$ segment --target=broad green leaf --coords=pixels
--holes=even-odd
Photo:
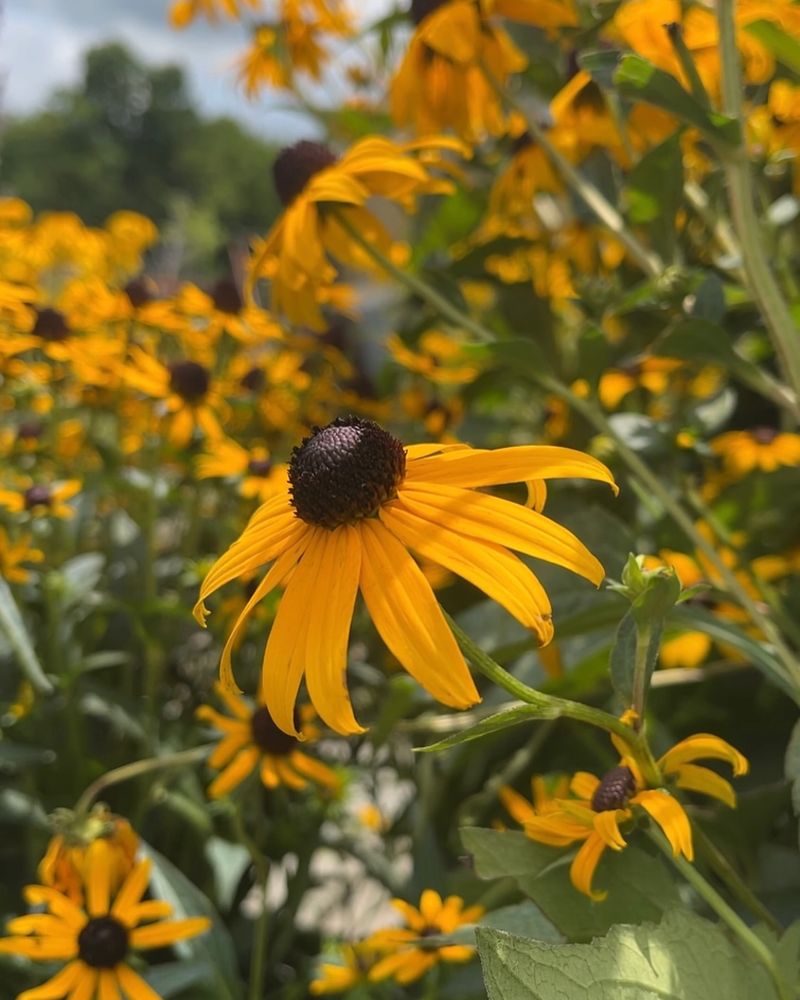
[[[772,653],[771,648],[767,643],[755,640],[742,631],[735,625],[716,617],[704,609],[692,605],[682,604],[675,607],[669,616],[668,623],[690,630],[703,632],[719,643],[731,646],[741,653],[773,683],[797,703],[798,693],[785,677],[782,665]]]
[[[522,704],[512,708],[501,711],[464,730],[428,746],[414,748],[416,752],[430,752],[446,750],[459,745],[521,724],[539,719],[551,719],[559,717],[560,713],[557,707],[540,708],[532,705]]]
[[[444,934],[428,937],[425,942],[433,946],[442,947],[451,944],[475,945],[475,932],[478,927],[486,927],[553,943],[563,943],[564,937],[544,915],[534,903],[526,901],[489,912],[476,924],[466,925],[449,934]]]
[[[636,923],[648,920],[658,920],[663,912],[679,903],[676,888],[660,858],[649,854],[635,844],[630,844],[621,852],[608,851],[601,860],[595,878],[595,887],[609,890],[608,898],[601,904],[595,903],[573,888],[569,878],[569,866],[575,852],[536,843],[520,832],[503,832],[472,827],[460,830],[465,850],[473,854],[477,874],[484,879],[510,877],[524,894],[529,897],[560,932],[570,939],[586,939],[603,934],[615,923]]]
[[[784,769],[786,777],[791,784],[792,800],[792,805],[795,816],[800,820],[800,719],[794,726],[786,751]]]
[[[670,74],[658,68],[640,56],[626,53],[622,58],[613,78],[614,82],[624,96],[649,103],[668,111],[689,124],[696,126],[711,140],[730,146],[737,146],[740,140],[740,130],[737,121],[705,108]]]
[[[551,945],[487,928],[478,928],[477,937],[484,976],[490,1000],[776,1000],[777,994],[765,968],[738,949],[721,927],[685,909],[667,912],[660,924],[613,927],[605,937],[590,944]]]
[[[23,671],[30,682],[39,693],[48,694],[53,691],[53,686],[45,674],[35,652],[34,647],[8,584],[0,576],[0,630],[8,641]]]
[[[633,613],[630,609],[622,619],[617,630],[614,643],[611,650],[609,663],[611,682],[616,693],[625,707],[631,706],[633,699],[633,680],[636,655],[638,631]]]
[[[214,972],[210,964],[202,960],[198,962],[169,962],[149,968],[143,977],[163,1000],[167,1000],[180,995],[191,988],[191,1000],[214,1000],[216,995],[211,984]]]
[[[209,975],[213,981],[216,1000],[242,1000],[242,990],[238,972],[236,955],[232,940],[219,915],[205,895],[174,865],[150,846],[143,843],[144,852],[153,862],[151,881],[154,898],[166,900],[172,905],[174,919],[202,916],[208,916],[212,923],[209,931],[203,935],[179,943],[174,946],[179,955],[194,962],[206,961],[211,967]]]
[[[661,234],[667,229],[674,234],[674,219],[683,199],[683,167],[680,132],[676,133],[647,152],[630,173],[627,184],[628,216],[633,223],[648,224],[661,220],[663,224],[657,231]]]

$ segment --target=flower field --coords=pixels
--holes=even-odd
[[[98,224],[62,205],[31,205],[7,182],[0,201],[0,1000],[295,1000],[329,994],[348,1000],[792,1000],[800,995],[800,282],[800,3],[784,0],[416,0],[361,6],[332,0],[177,0],[162,11],[177,46],[192,46],[195,31],[240,29],[243,49],[230,75],[244,102],[303,113],[307,137],[278,144],[259,169],[275,190],[272,217],[256,210],[218,245],[183,208],[157,225],[137,203],[121,203]]]

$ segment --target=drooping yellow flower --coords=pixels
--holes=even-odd
[[[197,717],[210,723],[226,734],[208,760],[210,768],[222,771],[207,790],[211,798],[219,798],[229,793],[257,768],[264,787],[273,788],[283,785],[296,790],[305,788],[310,781],[329,789],[336,789],[340,782],[335,772],[323,763],[300,750],[297,739],[278,728],[264,704],[253,708],[241,698],[217,684],[216,691],[234,717],[225,716],[206,704],[197,708]],[[315,714],[311,706],[306,705],[299,712],[299,734],[305,747],[319,739],[319,730],[314,724]]]
[[[131,1000],[160,1000],[159,996],[128,963],[130,952],[162,948],[205,932],[209,926],[209,919],[202,917],[173,921],[164,920],[173,910],[168,902],[142,899],[148,886],[151,862],[144,859],[134,867],[115,895],[110,888],[110,871],[108,865],[98,861],[87,874],[85,907],[76,905],[68,896],[49,886],[29,885],[23,890],[28,903],[46,910],[13,919],[7,925],[11,937],[0,939],[0,954],[17,955],[45,962],[61,961],[69,963],[43,985],[19,993],[16,1000],[93,1000],[96,996],[106,1000],[120,1000],[122,993]]]
[[[476,922],[485,912],[483,907],[477,905],[465,908],[463,899],[453,895],[443,900],[437,891],[426,889],[421,895],[418,909],[404,900],[394,899],[393,904],[403,916],[406,926],[374,932],[364,944],[385,955],[368,971],[368,981],[379,982],[391,977],[401,986],[415,981],[440,962],[458,963],[470,960],[475,955],[475,947],[467,945],[452,945],[440,947],[425,947],[425,939],[433,935],[451,934],[459,927]]]
[[[447,169],[444,152],[465,152],[458,142],[441,138],[400,145],[382,137],[368,137],[355,143],[340,159],[325,145],[304,140],[285,150],[276,159],[273,169],[276,189],[286,209],[258,249],[250,267],[250,286],[261,277],[269,277],[273,313],[315,330],[325,329],[319,295],[333,285],[338,275],[333,261],[363,271],[380,274],[371,258],[352,238],[339,220],[344,219],[385,256],[398,260],[406,251],[394,243],[379,219],[366,207],[369,199],[376,196],[391,199],[411,211],[419,194],[451,192],[452,184],[433,173],[433,169]]]
[[[114,894],[133,869],[140,841],[126,819],[112,814],[105,805],[96,805],[88,816],[79,816],[67,810],[59,810],[53,818],[56,831],[39,866],[39,877],[44,885],[49,886],[64,894],[77,904],[82,905],[84,898],[84,888],[91,874],[101,868],[107,871],[110,893]]]
[[[676,856],[681,854],[689,861],[694,860],[691,826],[683,806],[667,787],[648,787],[634,758],[628,754],[625,743],[615,736],[613,741],[622,754],[622,763],[599,778],[589,772],[576,772],[570,784],[571,796],[556,800],[545,810],[534,810],[526,815],[518,809],[525,832],[532,840],[558,847],[582,843],[570,866],[570,877],[575,888],[596,901],[606,899],[607,892],[595,891],[592,886],[594,874],[606,848],[620,852],[628,845],[619,827],[634,820],[643,811],[661,827]],[[736,803],[735,794],[730,783],[710,769],[696,764],[696,760],[711,759],[729,762],[736,776],[748,773],[748,761],[727,742],[711,734],[697,734],[678,743],[660,758],[657,765],[664,785],[701,793],[716,798],[732,808]]]
[[[231,649],[251,610],[277,586],[286,587],[265,649],[260,696],[279,728],[295,735],[294,706],[303,675],[315,710],[332,729],[343,734],[363,731],[354,717],[345,682],[347,642],[356,595],[359,588],[376,628],[396,658],[435,698],[455,708],[466,708],[480,700],[474,682],[429,585],[408,549],[458,574],[499,602],[545,645],[554,635],[549,599],[535,575],[513,554],[512,549],[555,563],[598,584],[604,576],[601,564],[571,532],[532,509],[479,492],[475,488],[520,481],[582,476],[614,485],[610,470],[591,457],[570,449],[530,446],[486,450],[425,444],[406,447],[373,421],[345,416],[308,436],[292,453],[288,488],[255,512],[243,534],[214,565],[202,585],[194,616],[204,625],[207,612],[203,602],[221,586],[267,563],[273,564],[243,611],[222,652],[221,675],[226,688],[232,688]]]
[[[12,542],[4,528],[0,526],[0,578],[10,583],[26,583],[30,578],[30,571],[24,568],[23,563],[37,563],[44,561],[44,555],[42,551],[31,546],[31,535],[23,535],[16,542]]]

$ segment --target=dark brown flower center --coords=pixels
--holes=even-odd
[[[248,464],[248,472],[251,476],[262,477],[267,477],[272,470],[273,466],[272,462],[268,459],[251,459]]]
[[[79,958],[88,965],[95,968],[113,968],[123,961],[128,951],[129,943],[128,931],[122,923],[112,917],[98,917],[90,920],[78,935],[78,948]]]
[[[448,0],[411,0],[409,15],[413,22],[418,25],[428,16],[442,6]]]
[[[765,426],[761,426],[754,429],[752,433],[756,442],[761,445],[768,445],[772,443],[777,436],[778,432],[776,428]]]
[[[594,811],[599,812],[620,809],[626,806],[629,799],[636,791],[635,779],[632,770],[625,766],[618,766],[607,772],[601,780],[591,800],[591,807]]]
[[[196,403],[203,399],[209,390],[210,382],[210,376],[208,370],[201,364],[191,361],[180,361],[168,366],[170,377],[170,389],[189,403]]]
[[[34,440],[39,438],[42,434],[44,430],[44,424],[40,421],[33,419],[32,420],[24,421],[17,427],[17,440]]]
[[[253,713],[251,720],[251,730],[254,743],[265,753],[277,756],[287,756],[298,743],[297,739],[279,729],[273,720],[268,710],[262,706]],[[295,718],[295,727],[297,728],[298,721],[296,713]]]
[[[26,490],[24,494],[24,501],[26,510],[31,510],[38,506],[42,506],[49,507],[52,502],[52,495],[49,487],[45,485],[34,485]]]
[[[233,315],[239,314],[243,304],[242,299],[236,284],[232,278],[223,278],[216,282],[211,292],[211,295],[215,309]]]
[[[144,278],[137,278],[127,283],[123,290],[134,308],[139,308],[154,299],[153,283],[150,279]]]
[[[331,529],[375,515],[383,504],[394,498],[405,475],[406,463],[405,451],[401,442],[373,421],[353,416],[339,417],[324,428],[317,428],[293,451],[289,469],[291,501],[299,517],[310,524]]]
[[[57,310],[48,307],[36,310],[36,321],[32,332],[44,340],[51,342],[58,342],[66,340],[70,335],[70,330],[63,314]]]
[[[273,176],[275,188],[283,205],[288,207],[304,189],[313,176],[336,162],[337,156],[324,144],[307,140],[303,140],[280,151],[273,165]]]
[[[256,393],[262,391],[266,385],[266,374],[262,368],[254,367],[247,372],[240,380],[240,385],[245,389],[251,392]]]

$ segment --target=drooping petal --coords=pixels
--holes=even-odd
[[[524,822],[525,835],[538,842],[557,847],[567,846],[579,840],[583,840],[592,835],[592,828],[574,821],[564,814],[551,813],[546,815],[534,817]]]
[[[618,822],[620,815],[629,817],[630,813],[626,810],[605,810],[595,814],[594,829],[606,846],[618,851],[624,849],[626,842],[619,830]]]
[[[398,492],[404,507],[423,519],[435,524],[443,524],[456,533],[484,540],[543,559],[572,571],[599,585],[604,576],[603,567],[587,548],[568,530],[545,516],[521,505],[488,495],[456,487],[406,482]]]
[[[402,500],[384,506],[380,513],[381,520],[404,544],[424,557],[444,567],[466,579],[504,607],[525,626],[536,633],[539,643],[543,645],[550,641],[553,635],[552,612],[548,597],[535,575],[513,554],[503,547],[492,543],[465,537],[449,530],[445,525],[432,523],[417,516],[404,508]]]
[[[592,888],[593,878],[598,864],[605,850],[606,845],[602,838],[596,833],[592,833],[581,846],[572,862],[570,869],[570,878],[575,888],[598,903],[607,897],[607,892],[603,891],[595,892]]]
[[[174,921],[166,921],[136,928],[131,931],[130,938],[132,949],[143,950],[164,947],[174,943],[206,932],[211,926],[210,920],[205,917],[195,917]]]
[[[252,746],[241,751],[232,763],[223,771],[217,777],[208,788],[208,793],[211,798],[221,798],[242,783],[258,764],[260,753],[259,749]]]
[[[678,767],[676,785],[680,788],[708,795],[721,801],[733,809],[736,805],[736,794],[731,784],[725,779],[708,768],[690,764],[685,764]]]
[[[408,482],[426,482],[468,488],[559,478],[578,478],[591,479],[607,483],[618,493],[617,487],[611,471],[595,458],[577,450],[554,446],[514,446],[489,450],[478,449],[458,450],[419,459],[408,464],[407,477]]]
[[[527,800],[515,790],[508,786],[503,786],[498,793],[500,800],[507,811],[520,825],[524,825],[526,821],[536,817],[536,812],[532,803]]]
[[[306,623],[305,660],[306,685],[313,705],[322,720],[335,731],[345,735],[364,731],[354,717],[346,682],[346,671],[348,640],[361,568],[361,543],[359,531],[355,527],[344,525],[330,532],[325,531],[320,537],[315,576],[310,579],[306,599],[309,612]]]
[[[682,854],[691,862],[694,856],[690,822],[684,809],[676,799],[663,790],[643,790],[632,798],[630,802],[640,804],[658,824],[669,841],[675,855]]]
[[[730,744],[724,740],[712,734],[701,733],[688,737],[671,748],[658,762],[660,767],[665,774],[675,772],[682,764],[694,762],[699,759],[713,759],[725,761],[731,764],[735,777],[748,773],[749,764],[746,758]]]
[[[439,607],[429,583],[403,545],[379,521],[364,521],[360,527],[362,542],[361,591],[375,626],[388,647],[408,672],[439,701],[456,708],[466,708],[478,702],[480,698],[469,670]]]
[[[77,961],[71,962],[45,983],[37,987],[25,991],[18,996],[16,1000],[59,1000],[71,991],[81,974],[83,963]]]
[[[286,787],[296,790],[303,790],[307,785],[307,781],[292,770],[288,765],[285,758],[276,757],[274,761],[274,766],[281,783]]]
[[[339,778],[332,769],[320,761],[298,751],[294,751],[290,758],[291,765],[297,772],[304,775],[317,783],[329,788],[336,788],[339,784]]]
[[[576,795],[590,802],[601,780],[596,776],[588,772],[577,771],[570,782],[570,790]]]

